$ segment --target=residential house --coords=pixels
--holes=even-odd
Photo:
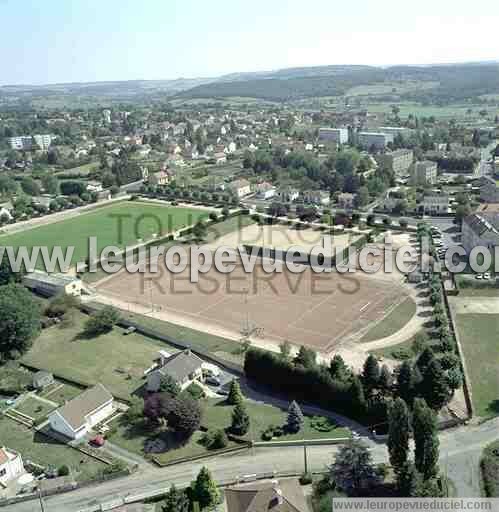
[[[337,200],[338,204],[339,207],[345,209],[351,209],[354,207],[355,203],[355,194],[344,192],[346,193],[340,193]]]
[[[490,213],[480,212],[467,216],[462,223],[462,245],[468,253],[475,247],[480,246],[492,249],[499,245],[499,213]]]
[[[82,292],[82,284],[81,280],[73,276],[60,273],[49,274],[40,270],[35,270],[24,275],[22,281],[25,286],[39,294],[47,297],[51,297],[59,294],[63,294],[75,296],[80,296]]]
[[[4,447],[0,447],[0,487],[6,487],[8,483],[25,473],[25,471],[21,455],[17,452],[11,449]]]
[[[275,196],[276,194],[276,187],[271,184],[272,183],[267,182],[263,182],[256,185],[255,189],[256,191],[256,197],[260,199],[266,200],[271,198]]]
[[[55,198],[56,196],[49,194],[43,194],[39,196],[35,196],[31,199],[33,204],[42,206],[46,208],[49,208],[51,203]]]
[[[330,204],[330,195],[328,192],[320,190],[310,190],[303,192],[303,199],[305,203],[307,203],[326,206]]]
[[[88,389],[61,407],[52,412],[49,416],[49,421],[51,429],[73,440],[79,439],[88,434],[91,429],[101,422],[108,418],[113,412],[113,395],[100,383]]]
[[[193,381],[203,381],[203,361],[189,350],[185,350],[172,355],[164,351],[159,351],[158,366],[147,374],[147,390],[153,392],[159,391],[162,377],[167,375],[173,378],[178,385],[182,390],[187,388]]]
[[[52,373],[46,371],[40,370],[33,375],[33,379],[32,384],[34,389],[40,390],[54,383],[55,381]]]
[[[87,181],[87,186],[86,188],[88,192],[99,192],[103,190],[103,186],[101,182],[100,181],[90,180],[91,181]]]
[[[0,204],[0,219],[5,219],[9,221],[13,219],[12,213],[11,213],[14,208],[11,202],[5,202],[7,203]]]
[[[251,192],[250,182],[245,179],[241,179],[231,182],[229,185],[230,190],[239,198],[249,195]]]
[[[449,195],[445,194],[429,194],[424,196],[422,201],[419,206],[420,212],[421,210],[424,214],[433,215],[446,214],[449,212],[450,200]]]
[[[171,174],[166,170],[160,170],[149,175],[148,179],[148,183],[154,185],[158,185],[162,186],[166,185],[170,182],[171,178]]]
[[[269,511],[276,512],[311,512],[301,486],[296,478],[291,479],[265,480],[255,482],[239,484],[225,488],[225,496],[227,512],[265,512]]]
[[[431,185],[436,184],[438,175],[437,168],[437,163],[428,160],[424,161],[416,162],[413,168],[411,177],[413,185]]]
[[[222,152],[215,152],[213,155],[213,159],[214,159],[216,164],[219,165],[225,164],[227,161],[227,157],[225,153],[226,152],[220,151]]]

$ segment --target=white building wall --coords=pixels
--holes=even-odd
[[[21,456],[18,453],[14,458],[1,465],[0,466],[0,473],[6,472],[0,477],[0,481],[2,484],[6,484],[19,476],[25,472]]]
[[[101,408],[87,417],[87,424],[88,428],[92,428],[97,424],[104,420],[108,417],[113,413],[113,402],[111,401],[105,405]]]

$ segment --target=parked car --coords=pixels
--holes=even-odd
[[[484,279],[483,278],[483,274],[479,273],[481,274],[476,274],[475,277],[475,279],[480,280]]]
[[[89,441],[89,443],[91,446],[98,447],[102,447],[105,443],[105,438],[101,435],[97,435]]]
[[[485,272],[483,275],[483,279],[486,280],[490,280],[491,278],[491,276],[489,272]]]
[[[133,333],[137,330],[136,327],[132,326],[128,327],[124,332],[124,335],[127,335]]]

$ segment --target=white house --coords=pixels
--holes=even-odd
[[[271,198],[275,196],[276,194],[276,187],[274,187],[271,183],[267,182],[262,182],[264,183],[257,184],[256,187],[256,194],[257,198],[266,200]]]
[[[23,278],[23,282],[24,286],[42,295],[49,297],[64,293],[65,295],[80,296],[82,292],[82,284],[81,280],[69,275],[60,273],[48,274],[39,270],[34,270],[34,271],[26,274]]]
[[[61,407],[52,412],[49,416],[50,427],[55,431],[71,439],[79,439],[86,435],[93,427],[107,418],[113,413],[113,397],[110,392],[100,383],[88,389]]]
[[[230,188],[235,195],[239,198],[249,195],[251,192],[250,182],[244,179],[240,179],[234,181],[229,184]]]
[[[147,374],[147,390],[154,392],[159,390],[162,377],[168,375],[173,378],[182,390],[189,386],[193,382],[197,380],[202,382],[203,378],[203,361],[189,350],[185,350],[172,355],[163,351],[159,352],[158,366],[154,370]]]
[[[4,447],[0,447],[0,486],[6,486],[11,481],[25,473],[25,471],[21,455],[15,451]]]
[[[86,186],[87,191],[92,192],[99,192],[103,190],[103,186],[101,182],[99,181],[91,180],[87,182],[87,188]]]

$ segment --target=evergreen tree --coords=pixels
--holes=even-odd
[[[330,365],[330,369],[329,369],[331,377],[335,380],[341,381],[343,382],[348,380],[351,376],[351,370],[348,368],[343,359],[338,353],[331,360]]]
[[[361,415],[365,413],[367,406],[367,402],[365,396],[363,387],[361,381],[357,375],[353,375],[352,380],[350,387],[350,393],[349,393],[352,398],[352,406],[353,410],[359,415]]]
[[[412,462],[408,461],[403,467],[400,472],[398,476],[397,483],[400,496],[405,497],[416,497],[419,493],[423,480],[421,474],[417,471],[415,466]]]
[[[164,503],[161,510],[163,512],[189,512],[190,504],[189,500],[185,492],[176,488],[173,484],[170,489],[166,495]]]
[[[383,365],[381,368],[380,376],[379,381],[379,386],[384,390],[389,391],[392,387],[393,381],[393,377],[391,372],[387,365]]]
[[[417,360],[416,364],[422,375],[425,371],[429,364],[435,357],[433,350],[429,347],[426,347],[420,355]]]
[[[314,368],[316,365],[316,361],[317,355],[315,351],[311,349],[304,346],[301,346],[294,360],[294,364],[298,366],[300,365],[308,369]]]
[[[233,405],[241,404],[243,401],[243,397],[240,388],[239,382],[235,379],[234,378],[231,382],[229,392],[227,399],[228,404]]]
[[[413,402],[415,394],[415,380],[414,369],[410,361],[404,361],[400,367],[398,372],[397,385],[397,393],[405,402],[411,406]]]
[[[286,361],[290,361],[292,348],[291,347],[291,343],[290,345],[289,341],[285,340],[279,347],[282,358]]]
[[[437,433],[437,422],[436,415],[426,403],[423,399],[417,398],[414,403],[413,418],[413,428],[415,448],[415,463],[416,469],[423,475],[424,481],[436,477],[438,473],[439,441]]]
[[[380,375],[380,369],[379,364],[377,359],[374,355],[370,354],[365,361],[362,374],[362,378],[366,391],[370,392],[379,385]]]
[[[450,386],[450,383],[446,373],[437,359],[433,359],[426,368],[423,375],[422,390],[422,394],[429,406],[433,409],[437,411],[449,402],[452,397],[453,392]]]
[[[250,419],[246,409],[242,402],[236,405],[232,413],[232,418],[231,431],[236,435],[243,436],[248,432],[250,425]]]
[[[199,503],[200,508],[203,509],[212,507],[220,502],[220,494],[216,485],[208,468],[203,467],[200,471],[195,481],[192,485],[192,489],[193,501]]]
[[[287,426],[288,431],[294,433],[298,433],[301,429],[303,425],[304,421],[304,417],[302,412],[297,402],[296,401],[292,401],[288,409]]]
[[[406,465],[408,460],[409,446],[410,423],[409,418],[409,412],[406,403],[400,398],[396,398],[389,408],[388,413],[389,428],[388,437],[388,449],[390,458],[390,462],[394,469],[395,473],[399,476]]]

